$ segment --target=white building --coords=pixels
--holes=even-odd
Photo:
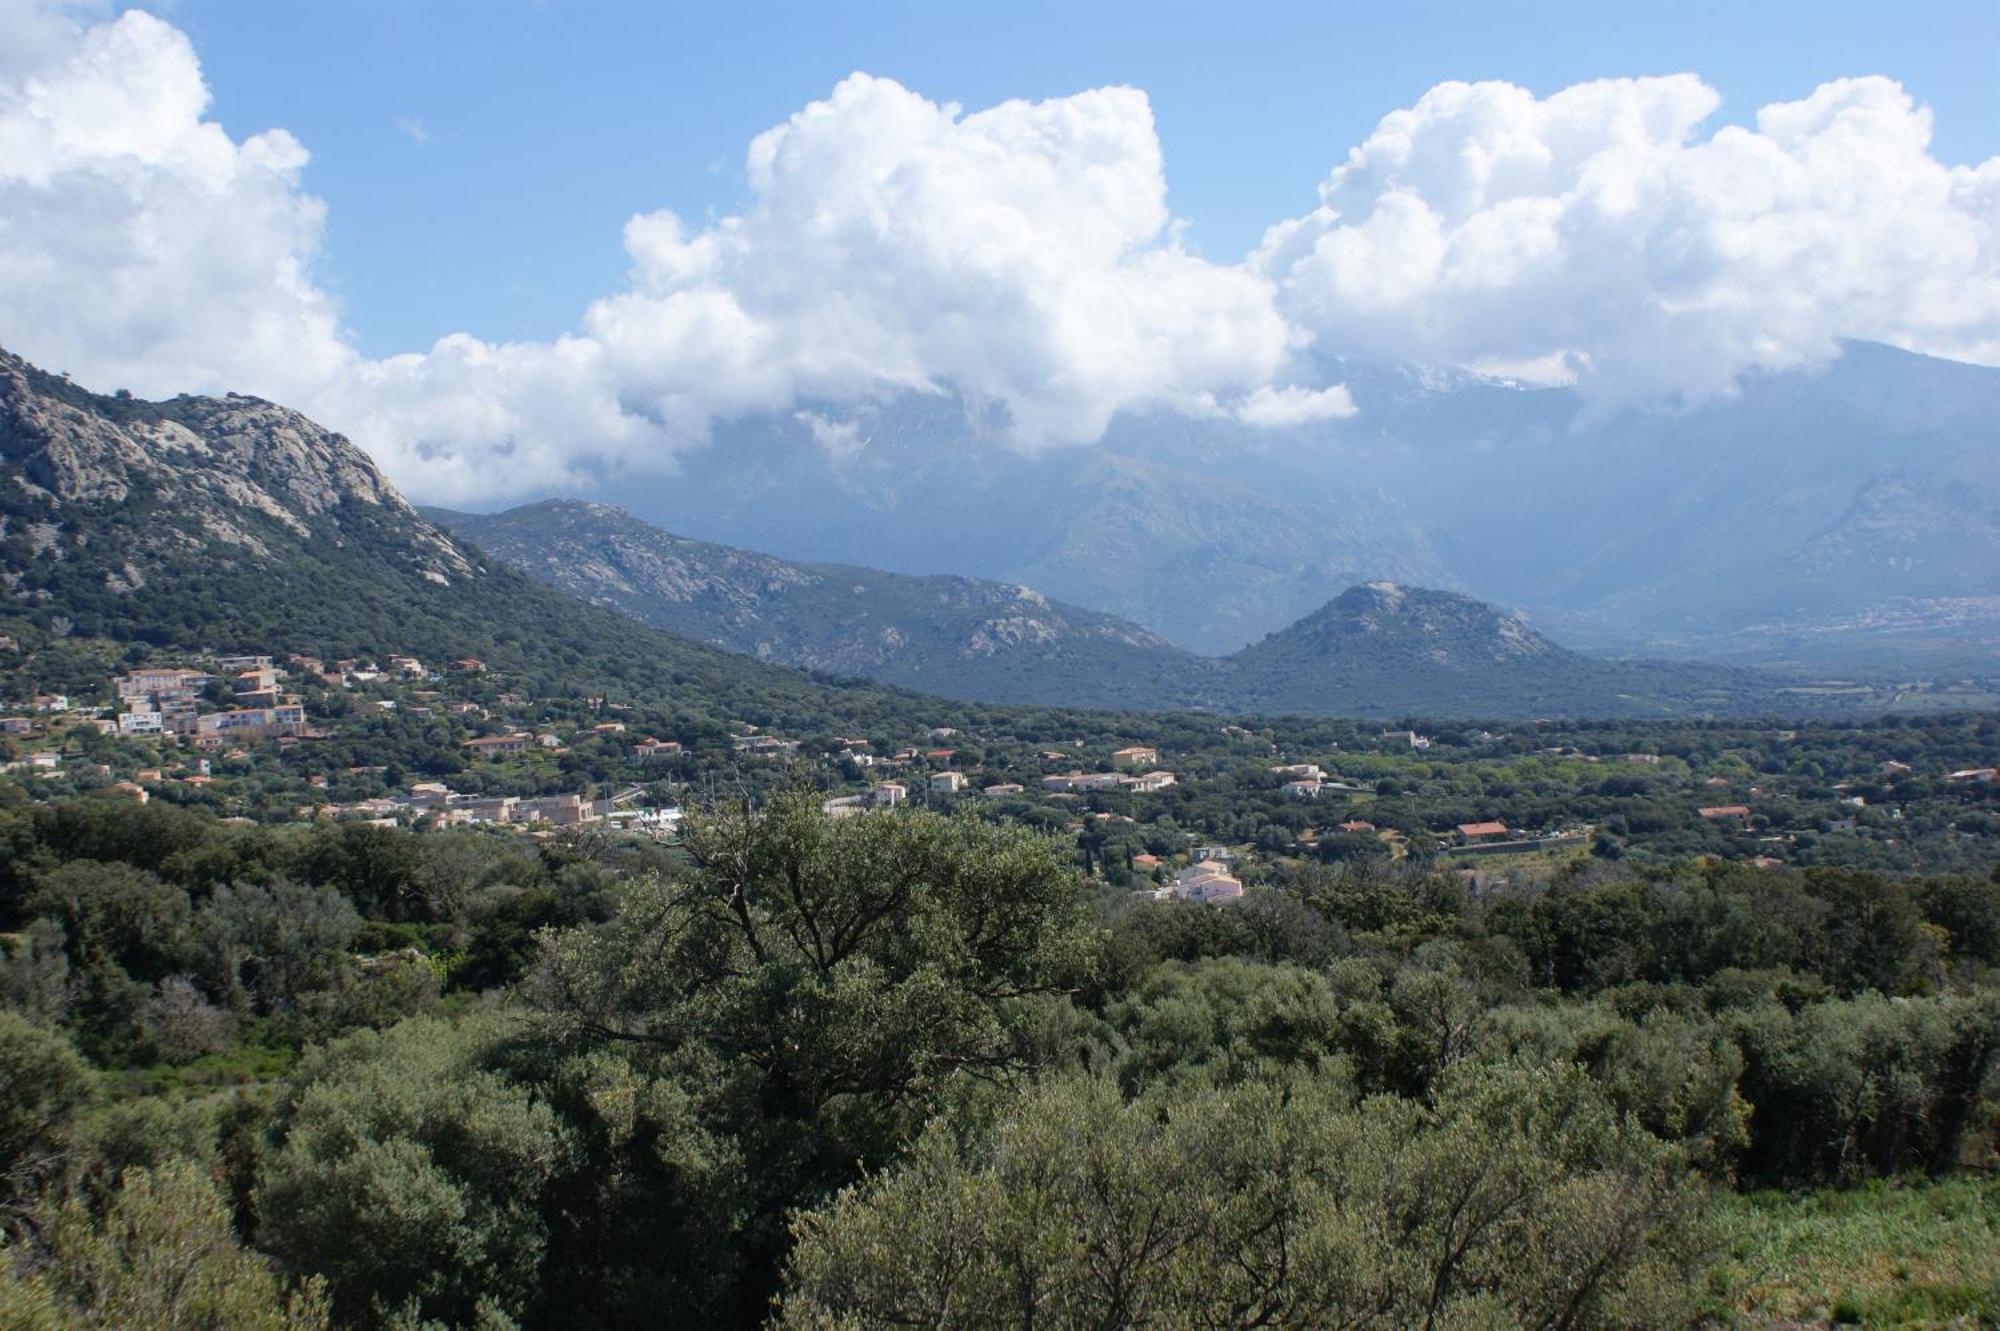
[[[1042,783],[1045,789],[1058,792],[1069,792],[1118,788],[1124,779],[1117,773],[1087,773],[1079,771],[1043,777]]]
[[[1243,884],[1220,863],[1215,861],[1205,861],[1193,865],[1176,873],[1170,889],[1172,896],[1194,902],[1215,902],[1238,899],[1243,895]]]

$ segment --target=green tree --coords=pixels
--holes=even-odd
[[[1750,1144],[1743,1163],[1745,1175],[1767,1182],[1847,1182],[1914,1169],[1942,1172],[1960,1164],[1961,1149],[2000,1064],[2000,992],[1983,990],[1924,999],[1892,999],[1877,994],[1810,1004],[1795,1013],[1774,1002],[1731,1015],[1730,1032],[1745,1056],[1742,1094],[1753,1107]]]
[[[51,1331],[103,1327],[132,1328],[136,1331],[322,1331],[330,1325],[327,1302],[317,1281],[288,1292],[263,1257],[244,1248],[235,1238],[227,1205],[210,1179],[195,1164],[174,1160],[155,1170],[130,1169],[101,1215],[75,1200],[61,1206],[41,1228],[47,1255],[41,1271],[28,1279],[11,1275],[0,1253],[0,1325]]]
[[[384,1033],[359,1032],[324,1048],[303,1063],[277,1116],[275,1147],[259,1172],[254,1200],[265,1240],[299,1268],[325,1276],[342,1320],[378,1320],[412,1307],[422,1316],[457,1325],[496,1307],[512,1314],[530,1304],[538,1285],[547,1238],[540,1191],[563,1165],[570,1146],[551,1107],[491,1065],[506,1026],[497,1019],[452,1024],[417,1018]]]
[[[992,1131],[961,1144],[947,1126],[934,1125],[904,1164],[801,1217],[780,1319],[787,1328],[914,1325],[990,1328],[1072,1326],[1617,1328],[1678,1325],[1687,1314],[1688,1272],[1700,1264],[1690,1217],[1699,1195],[1671,1148],[1615,1118],[1580,1071],[1488,1069],[1448,1077],[1433,1108],[1387,1096],[1352,1105],[1337,1087],[1259,1084],[1126,1101],[1105,1081],[1061,1080],[1037,1089]]]
[[[738,1316],[752,1319],[768,1297],[787,1239],[782,1217],[895,1154],[955,1088],[1011,1077],[1047,1058],[1047,1022],[1069,1008],[1063,993],[1088,979],[1101,942],[1079,899],[1079,880],[1056,842],[1023,828],[983,823],[971,814],[887,813],[830,823],[810,793],[793,792],[761,812],[723,809],[691,819],[685,841],[699,868],[680,880],[636,883],[607,927],[550,933],[527,990],[541,1013],[540,1037],[557,1051],[618,1051],[644,1084],[662,1080],[690,1099],[696,1119],[746,1163],[733,1251],[744,1277]],[[663,1212],[680,1215],[688,1190],[676,1186],[649,1195]]]
[[[20,1204],[41,1181],[52,1175],[75,1146],[78,1116],[93,1094],[94,1078],[82,1058],[62,1035],[35,1026],[17,1014],[0,1009],[0,1212]]]
[[[201,973],[211,993],[264,1013],[292,1002],[309,989],[328,987],[343,964],[361,923],[351,903],[329,886],[310,887],[281,879],[268,884],[248,883],[219,887],[198,910],[192,923],[201,956]]]
[[[700,870],[679,881],[640,884],[609,929],[552,935],[531,990],[556,1040],[638,1042],[669,1049],[699,1044],[726,1060],[746,1059],[762,1071],[764,1104],[773,1112],[804,1118],[855,1096],[897,1101],[934,1091],[958,1072],[1002,1072],[1023,1062],[1022,1032],[1035,996],[1061,993],[1087,979],[1099,946],[1078,896],[1079,882],[1049,838],[970,817],[907,813],[829,822],[809,792],[782,796],[767,812],[721,811],[690,820],[684,839]]]

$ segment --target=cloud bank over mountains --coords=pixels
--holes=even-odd
[[[1332,353],[1428,361],[1566,365],[1587,391],[1616,400],[1723,391],[1747,368],[1783,369],[1835,354],[1837,338],[1865,337],[1955,359],[2000,361],[2000,158],[1954,170],[1930,157],[1931,116],[1890,79],[1864,78],[1825,83],[1804,100],[1762,107],[1753,130],[1727,125],[1704,137],[1700,126],[1719,109],[1720,96],[1692,75],[1580,84],[1542,100],[1508,83],[1443,84],[1389,117],[1320,185],[1321,207],[1271,229],[1251,265],[1278,284],[1282,311]]]
[[[583,310],[574,333],[550,342],[493,343],[456,333],[419,352],[370,360],[356,351],[317,276],[326,208],[306,187],[307,149],[281,128],[235,141],[205,115],[210,95],[186,35],[142,11],[92,23],[18,3],[0,6],[0,96],[0,344],[103,389],[251,391],[299,405],[353,436],[418,497],[467,503],[567,485],[594,471],[661,468],[728,417],[811,405],[830,450],[853,446],[853,423],[825,413],[909,390],[952,390],[1004,410],[1000,442],[1025,449],[1091,442],[1121,408],[1163,408],[1277,428],[1354,413],[1345,389],[1315,381],[1307,352],[1460,364],[1568,379],[1601,404],[1724,392],[1744,370],[1796,366],[1835,354],[1840,337],[1872,338],[1956,359],[2000,363],[2000,160],[1951,168],[1930,155],[1930,114],[1885,78],[1843,80],[1758,112],[1755,128],[1705,128],[1721,98],[1693,75],[1586,83],[1541,99],[1508,83],[1444,84],[1389,116],[1320,183],[1317,207],[1277,224],[1242,262],[1218,263],[1187,252],[1167,203],[1166,167],[1145,93],[1116,87],[970,112],[858,73],[749,145],[747,207],[702,227],[662,210],[627,222],[628,282]]]

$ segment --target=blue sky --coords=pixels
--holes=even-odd
[[[303,184],[330,208],[319,274],[364,353],[418,350],[453,329],[496,340],[544,339],[574,327],[587,303],[618,284],[628,265],[619,230],[631,215],[667,206],[695,224],[743,205],[745,145],[858,68],[894,78],[927,97],[975,110],[1012,97],[1042,98],[1122,82],[1149,94],[1165,154],[1169,202],[1195,252],[1225,263],[1241,258],[1271,221],[1307,211],[1317,182],[1384,115],[1446,79],[1507,79],[1542,95],[1594,77],[1695,72],[1725,97],[1718,119],[1748,121],[1764,102],[1799,98],[1830,77],[1886,73],[1937,113],[1932,155],[1956,166],[2000,153],[2000,3],[1375,4],[757,4],[686,6],[626,3],[177,0],[157,11],[192,37],[214,97],[211,114],[236,138],[281,125],[313,153]]]
[[[878,405],[910,392],[955,391],[996,412],[1008,447],[1088,446],[1121,410],[1167,411],[1288,430],[1365,411],[1325,369],[1338,356],[1441,366],[1574,386],[1600,408],[1728,393],[1742,373],[1826,363],[1853,337],[2000,366],[2000,4],[1212,4],[536,4],[521,0],[164,0],[151,12],[103,0],[0,0],[0,346],[104,389],[251,392],[296,405],[369,448],[412,495],[461,504],[589,486],[608,475],[669,471],[721,423],[764,412],[805,424],[834,456],[849,453]]]

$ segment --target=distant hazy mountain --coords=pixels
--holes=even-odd
[[[1124,620],[1050,600],[1028,587],[954,576],[916,576],[847,565],[794,563],[761,553],[675,536],[608,506],[577,501],[547,501],[487,517],[432,508],[424,512],[444,527],[549,584],[677,634],[782,664],[880,679],[943,695],[992,701],[1149,708],[1202,705],[1214,701],[1215,666]]]
[[[1182,646],[1211,654],[1230,651],[1322,604],[1346,586],[1374,577],[1445,586],[1452,582],[1421,529],[1393,499],[1367,481],[1304,501],[1217,472],[1104,447],[1059,448],[1026,457],[997,442],[994,424],[955,398],[911,394],[868,411],[851,448],[828,451],[805,414],[754,417],[718,428],[713,445],[686,454],[676,475],[655,485],[636,478],[600,496],[672,531],[806,561],[833,561],[917,574],[955,573],[1032,586],[1053,597],[1139,622]],[[1174,418],[1175,429],[1203,426]]]
[[[1688,407],[1652,407],[1593,417],[1573,390],[1528,387],[1458,371],[1327,361],[1320,377],[1349,385],[1360,411],[1350,419],[1275,430],[1168,414],[1119,417],[1101,444],[1024,456],[998,442],[995,424],[954,397],[914,394],[874,407],[757,417],[725,425],[666,482],[621,482],[617,502],[672,529],[806,560],[837,560],[908,572],[967,574],[1038,587],[1053,596],[1136,621],[1189,649],[1222,654],[1293,622],[1355,583],[1383,580],[1451,588],[1527,609],[1578,642],[1653,651],[1780,657],[1926,649],[1972,657],[2000,647],[2000,371],[1854,343],[1833,364],[1813,370],[1747,376],[1736,394]]]
[[[1924,603],[2000,593],[2000,371],[1852,343],[1840,359],[1818,371],[1746,376],[1737,394],[1689,408],[1633,410],[1607,420],[1589,419],[1567,390],[1505,390],[1476,384],[1388,401],[1359,461],[1415,510],[1463,583],[1480,594],[1529,608],[1573,634],[1705,653],[1726,649],[1767,655],[1852,650],[1878,635],[1868,626],[1892,610],[1921,622]],[[1968,653],[2000,641],[2000,612],[1984,629],[1955,609],[1928,615],[1932,629]]]
[[[960,698],[1096,707],[1202,707],[1223,710],[1386,716],[1412,714],[1475,716],[1566,715],[1651,716],[1788,709],[1773,681],[1746,671],[1597,660],[1553,645],[1514,615],[1456,593],[1379,582],[1354,587],[1284,630],[1229,656],[1209,659],[1184,651],[1129,623],[1048,600],[1024,587],[949,576],[913,576],[845,565],[814,565],[676,536],[605,505],[553,500],[486,517],[426,510],[453,534],[553,585],[672,632],[783,663],[852,672]]]

